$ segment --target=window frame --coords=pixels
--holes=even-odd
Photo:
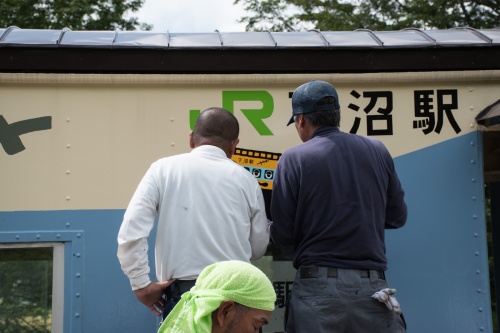
[[[52,248],[52,302],[51,307],[52,311],[51,326],[51,332],[63,332],[64,305],[64,242],[37,242],[35,243],[0,243],[0,251],[6,249],[24,249],[47,248]],[[62,288],[57,288],[57,286],[63,286]]]
[[[43,247],[54,246],[53,281],[53,294],[52,315],[53,325],[52,332],[61,332],[82,333],[83,312],[84,278],[84,234],[83,230],[57,230],[53,231],[16,231],[0,232],[0,248],[29,247]],[[54,286],[62,286],[57,288]]]

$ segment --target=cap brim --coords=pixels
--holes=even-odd
[[[287,122],[287,126],[288,126],[293,123],[294,123],[294,115],[292,115],[288,123]]]

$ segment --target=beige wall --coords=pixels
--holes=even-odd
[[[19,136],[26,150],[10,155],[0,149],[0,211],[32,210],[97,209],[125,209],[134,190],[150,163],[159,158],[188,151],[189,110],[222,105],[222,90],[268,91],[274,100],[274,109],[271,117],[262,120],[274,135],[260,135],[239,109],[259,109],[263,105],[259,102],[235,102],[235,114],[241,125],[240,148],[279,153],[300,142],[293,126],[285,126],[291,114],[291,102],[288,96],[297,86],[312,79],[321,79],[331,82],[338,89],[342,112],[341,130],[349,131],[356,117],[360,117],[361,125],[357,134],[366,135],[366,114],[360,109],[357,113],[347,106],[355,102],[362,108],[368,104],[367,99],[353,97],[350,91],[392,91],[394,108],[391,113],[395,133],[391,136],[376,136],[384,142],[395,157],[477,130],[474,118],[482,109],[496,101],[500,90],[500,74],[497,70],[483,72],[409,73],[357,75],[122,75],[30,74],[0,74],[0,113],[9,124],[28,119],[47,116],[52,117],[52,129],[27,133]],[[445,116],[441,134],[433,132],[426,135],[420,129],[412,129],[414,117],[413,91],[418,90],[440,90],[444,89],[458,90],[458,109],[451,112],[462,130],[456,134]]]

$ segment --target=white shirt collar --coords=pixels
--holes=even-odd
[[[195,148],[190,152],[196,154],[201,155],[205,155],[218,157],[227,158],[227,156],[225,152],[220,148],[212,145],[203,145]]]

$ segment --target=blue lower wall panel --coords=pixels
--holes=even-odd
[[[83,285],[82,290],[71,288],[71,282],[74,277],[69,271],[65,276],[65,333],[88,332],[120,332],[124,333],[141,332],[156,332],[159,321],[148,309],[137,300],[130,287],[128,280],[121,270],[116,256],[117,246],[117,234],[125,210],[102,210],[86,211],[45,211],[23,212],[0,212],[0,243],[15,242],[31,242],[58,241],[52,236],[71,231],[80,232],[84,235],[84,243],[83,250],[79,249],[79,259],[83,260],[83,269],[80,273]],[[73,298],[78,293],[81,295],[82,309],[75,308]],[[72,253],[70,260],[76,260],[76,253]],[[154,264],[152,250],[150,256],[150,262]],[[68,265],[64,268],[68,271]]]
[[[389,263],[387,275],[390,286],[398,290],[396,297],[400,301],[408,326],[408,332],[423,332],[430,333],[451,332],[455,333],[492,332],[485,211],[481,134],[475,132],[395,159],[397,169],[405,189],[409,213],[407,224],[403,229],[386,231],[387,251]]]

